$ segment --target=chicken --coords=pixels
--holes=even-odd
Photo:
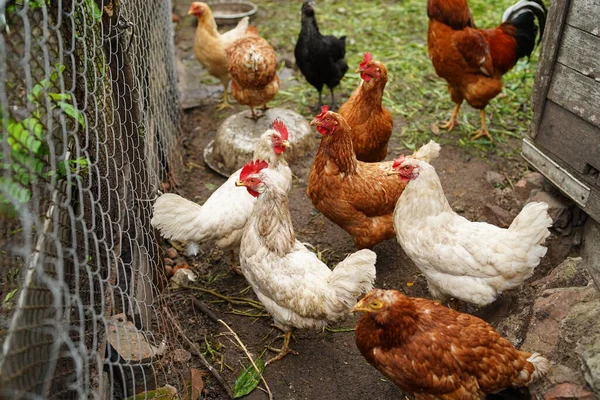
[[[249,196],[241,195],[234,183],[239,180],[241,169],[232,174],[226,182],[209,196],[205,203],[201,206],[178,195],[169,193],[161,195],[154,205],[154,210],[151,224],[160,231],[162,235],[170,239],[195,242],[214,241],[218,247],[232,250],[238,247],[241,240],[242,234],[255,203],[255,199]],[[273,128],[263,133],[257,142],[253,158],[268,160],[269,164],[268,173],[272,180],[285,192],[290,191],[292,180],[292,173],[283,156],[285,150],[289,145],[287,128],[281,120],[277,119],[273,122]]]
[[[404,188],[405,184],[392,175],[392,161],[376,163],[365,163],[357,160],[352,145],[351,130],[344,118],[340,115],[328,110],[328,106],[323,106],[321,113],[310,123],[317,126],[317,131],[323,136],[309,175],[307,194],[316,208],[324,215],[351,235],[358,249],[369,248],[384,240],[395,236],[393,225],[393,213],[394,207]],[[421,149],[414,156],[430,160],[436,157],[439,152],[439,145],[433,142]]]
[[[372,288],[376,273],[375,268],[376,254],[369,250],[361,250],[347,257],[332,270],[296,239],[289,210],[287,193],[278,186],[264,170],[266,163],[248,163],[242,170],[237,186],[245,186],[252,196],[259,196],[242,238],[240,250],[240,260],[242,273],[250,284],[257,296],[274,320],[274,324],[285,333],[283,346],[278,356],[271,359],[268,363],[278,360],[290,352],[289,343],[293,328],[322,328],[332,321],[340,320],[346,316],[358,297]]]
[[[539,354],[518,350],[484,321],[471,315],[457,312],[431,300],[405,297],[400,291],[375,289],[354,306],[353,311],[363,313],[355,328],[356,345],[367,361],[393,382],[403,391],[414,396],[416,400],[467,400],[484,399],[486,394],[493,393],[511,386],[525,386],[549,372],[551,363]]]
[[[239,104],[249,105],[252,115],[252,119],[256,120],[260,117],[255,114],[254,107],[262,105],[266,108],[268,102],[272,100],[278,91],[280,82],[277,72],[277,62],[274,50],[268,42],[259,36],[256,27],[250,27],[247,36],[236,41],[227,50],[229,69],[232,79],[232,94]]]
[[[438,176],[434,168],[425,161],[401,157],[394,162],[394,167],[402,182],[408,182],[394,210],[394,224],[399,244],[427,279],[429,290],[437,298],[443,301],[451,297],[479,305],[485,305],[492,302],[505,290],[520,286],[530,275],[548,250],[541,245],[550,234],[548,229],[553,223],[547,212],[548,205],[540,201],[527,204],[506,230],[484,222],[472,222],[454,212],[446,199]]]
[[[319,92],[319,107],[323,104],[322,99],[322,89],[325,84],[331,90],[331,104],[335,109],[334,92],[334,88],[339,85],[341,80],[349,68],[345,60],[345,42],[346,36],[342,36],[338,38],[328,35],[322,35],[319,30],[315,16],[315,2],[306,0],[302,6],[302,17],[301,30],[296,44],[294,53],[297,65],[300,70],[306,79]]]
[[[474,133],[473,139],[485,136],[492,139],[486,126],[485,109],[489,102],[502,91],[502,76],[514,67],[518,59],[530,56],[534,48],[538,29],[535,23],[535,16],[538,21],[541,41],[546,19],[546,8],[541,0],[521,0],[506,10],[503,16],[503,24],[493,29],[476,29],[466,0],[428,0],[427,13],[429,18],[428,37],[428,48],[430,57],[437,75],[446,80],[451,98],[455,105],[450,120],[439,126],[452,130],[457,121],[457,116],[463,100],[475,108],[480,110],[481,128]]]
[[[231,78],[228,68],[227,56],[226,51],[234,42],[244,36],[248,27],[249,21],[248,17],[245,17],[240,20],[235,28],[222,34],[217,30],[217,26],[210,8],[206,3],[200,2],[193,2],[189,10],[188,14],[194,14],[198,19],[198,23],[195,34],[193,47],[194,53],[199,62],[206,68],[211,75],[219,79],[223,85],[224,89],[222,102],[216,108],[220,109],[231,107],[228,100],[228,85]]]
[[[339,114],[343,116],[352,130],[352,144],[358,160],[368,162],[375,162],[382,161],[387,156],[387,145],[392,132],[393,123],[391,113],[382,106],[383,91],[387,82],[387,69],[382,62],[372,60],[372,55],[366,52],[358,70],[362,79],[358,87],[351,96],[339,109]]]

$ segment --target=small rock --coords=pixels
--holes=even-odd
[[[509,226],[512,221],[512,216],[509,212],[498,206],[490,204],[487,204],[483,211],[485,217],[488,222],[497,226],[505,228]]]
[[[171,279],[171,282],[179,286],[187,286],[197,280],[197,276],[191,270],[182,268],[178,269]]]
[[[166,254],[168,258],[172,259],[176,259],[178,257],[178,253],[176,249],[171,247],[166,250]]]
[[[494,186],[498,186],[503,184],[504,183],[506,179],[504,175],[500,173],[493,171],[487,171],[485,174],[485,178],[487,182]]]
[[[172,351],[172,360],[176,362],[185,362],[190,360],[192,356],[191,357],[191,353],[183,349],[176,349]]]
[[[587,391],[583,388],[577,385],[570,383],[562,383],[555,386],[548,392],[544,395],[544,400],[593,400],[593,394]]]
[[[567,204],[563,201],[559,199],[555,196],[547,192],[543,191],[540,191],[535,194],[531,200],[531,202],[543,202],[547,203],[549,207],[548,212],[553,221],[553,227],[558,229],[562,229],[566,228],[570,221],[571,217],[571,213]]]
[[[514,189],[515,193],[519,199],[523,200],[527,200],[535,189],[539,189],[543,186],[544,178],[540,173],[534,172],[530,172],[521,178],[515,185]]]
[[[167,265],[166,267],[165,265],[165,272],[166,276],[170,278],[172,275],[173,277],[173,268],[171,266]]]
[[[169,257],[165,258],[164,257],[163,261],[166,266],[171,266],[175,265],[175,261],[171,258],[167,258]]]

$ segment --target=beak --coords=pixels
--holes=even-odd
[[[319,120],[316,118],[314,119],[310,122],[310,126],[319,126]]]
[[[194,8],[192,7],[191,6],[188,12],[188,15],[190,15],[194,13]]]
[[[283,140],[281,144],[286,148],[289,148],[290,146],[290,144],[288,140]]]
[[[349,311],[354,312],[368,312],[368,310],[364,307],[363,302],[362,300],[355,304],[354,307]]]
[[[243,182],[244,181],[239,180],[235,182],[235,186],[242,187],[240,186],[245,186]]]
[[[395,170],[391,170],[393,171],[389,171],[387,174],[388,176],[395,175],[399,175],[399,171]]]

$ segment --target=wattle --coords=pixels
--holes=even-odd
[[[330,133],[329,129],[326,128],[322,126],[317,126],[317,130],[320,134],[325,135]]]
[[[369,82],[372,78],[372,76],[368,74],[363,72],[360,76],[361,76],[361,77],[365,82]]]
[[[250,193],[253,197],[257,197],[259,196],[259,192],[253,190],[249,188],[247,189],[249,194]]]
[[[285,147],[282,145],[275,145],[273,148],[275,153],[278,154],[280,154],[284,152],[285,151]]]

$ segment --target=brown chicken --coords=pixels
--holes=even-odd
[[[367,52],[358,68],[362,81],[352,95],[339,109],[339,114],[343,116],[352,130],[352,144],[358,160],[366,162],[376,162],[381,161],[386,158],[388,142],[392,132],[393,123],[391,113],[382,106],[383,92],[387,82],[387,69],[382,62],[372,60],[372,55]]]
[[[537,16],[541,41],[546,19],[546,8],[541,0],[521,0],[506,10],[503,16],[503,23],[495,29],[476,29],[466,0],[427,0],[427,13],[429,18],[428,39],[428,48],[430,57],[437,75],[446,80],[452,101],[456,104],[449,121],[439,125],[451,131],[457,122],[457,115],[464,99],[473,107],[480,110],[481,128],[474,133],[473,140],[483,136],[492,139],[486,126],[485,109],[489,102],[502,91],[502,76],[514,67],[518,59],[530,56],[534,48],[538,29],[534,22]]]
[[[395,205],[406,184],[393,176],[392,162],[366,163],[357,160],[352,145],[351,130],[344,118],[340,115],[328,110],[328,106],[323,106],[321,114],[317,115],[311,123],[323,137],[316,155],[309,177],[307,193],[313,204],[320,212],[351,235],[358,249],[369,248],[395,235],[393,224],[393,214]],[[439,155],[439,145],[433,141],[411,156],[419,159],[430,160]]]
[[[401,390],[414,396],[416,400],[456,400],[484,399],[485,395],[511,387],[526,386],[534,380],[546,374],[550,369],[550,362],[541,355],[518,350],[484,321],[471,315],[457,312],[431,300],[405,297],[400,291],[375,289],[369,293],[352,309],[356,312],[364,312],[356,326],[355,337],[357,346],[367,361],[398,386]]]
[[[247,36],[236,41],[227,51],[229,69],[232,79],[232,93],[238,103],[249,106],[254,120],[262,116],[255,113],[254,108],[262,105],[266,110],[268,102],[272,100],[278,91],[280,82],[277,72],[277,60],[272,46],[264,39],[259,36],[256,27],[250,27],[247,31]]]
[[[206,68],[211,75],[219,79],[223,85],[224,89],[223,98],[217,109],[222,109],[227,107],[231,107],[228,100],[228,85],[231,78],[228,67],[226,50],[237,40],[243,37],[246,33],[249,22],[248,17],[242,18],[234,29],[222,34],[217,30],[217,26],[210,8],[206,3],[200,2],[193,2],[189,10],[188,14],[194,14],[198,19],[198,23],[195,34],[193,47],[194,53],[199,62]]]

